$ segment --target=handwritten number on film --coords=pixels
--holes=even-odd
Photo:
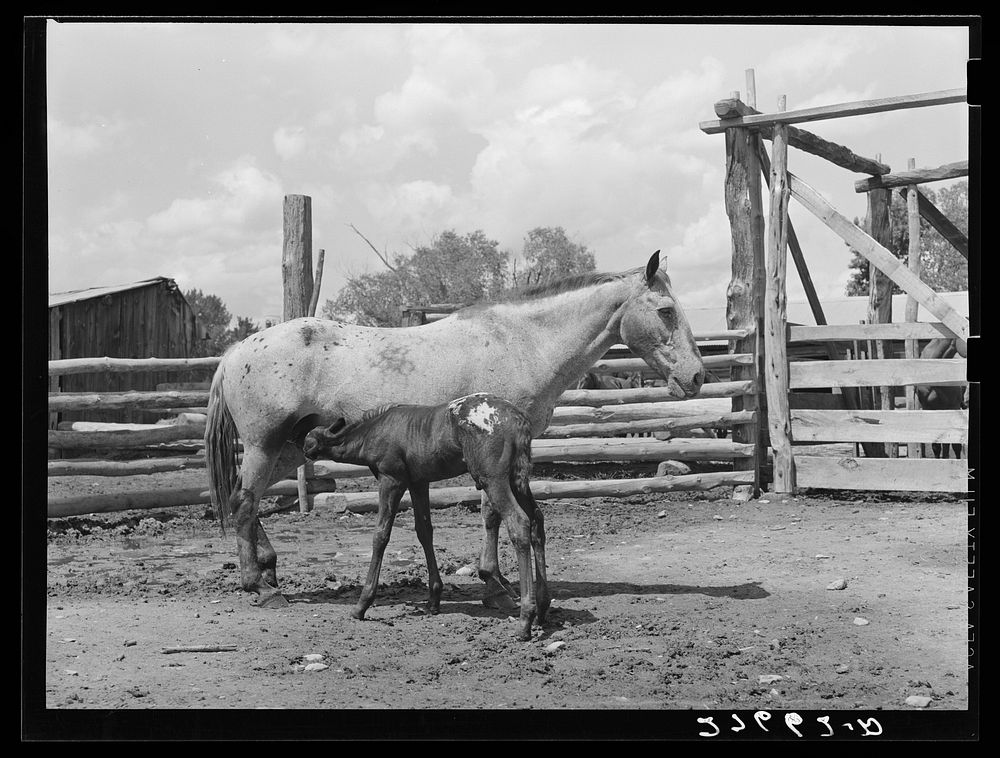
[[[856,720],[857,724],[864,730],[862,736],[877,736],[883,733],[881,724],[874,718]],[[794,712],[790,712],[784,716],[785,726],[798,737],[803,737],[803,733],[798,729],[804,722],[801,716]],[[697,723],[705,725],[715,731],[702,731],[697,734],[702,737],[714,737],[721,733],[720,727],[714,723],[713,717],[697,717]],[[771,718],[771,714],[766,711],[756,711],[753,717],[758,727],[765,732],[770,731],[765,725]],[[826,737],[831,736],[835,733],[828,716],[823,716],[816,719],[827,731],[819,736]],[[735,723],[730,729],[734,733],[742,732],[747,728],[745,723],[735,714],[729,714]],[[853,733],[855,725],[850,722],[846,722],[842,725]]]

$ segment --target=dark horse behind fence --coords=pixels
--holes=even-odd
[[[967,407],[967,386],[925,385],[914,385],[914,392],[921,408],[925,410],[956,410]],[[931,340],[921,351],[920,358],[947,359],[960,355],[964,347],[954,339],[941,338]],[[931,443],[934,458],[949,458],[949,445],[938,443]],[[952,443],[950,447],[956,459],[962,458],[962,444]]]
[[[546,428],[558,397],[615,343],[623,342],[664,378],[672,395],[680,399],[698,394],[705,375],[700,353],[656,251],[645,266],[618,273],[575,276],[513,295],[508,301],[470,306],[438,321],[409,329],[369,328],[316,318],[293,319],[250,336],[227,351],[213,377],[208,409],[205,442],[211,498],[219,520],[234,520],[243,589],[259,594],[261,605],[285,603],[277,587],[276,555],[258,518],[259,499],[267,487],[303,463],[302,443],[307,431],[341,417],[358,420],[366,409],[392,403],[434,405],[480,391],[505,398],[528,416],[535,437]],[[481,508],[485,532],[479,568],[481,575],[490,576],[485,592],[487,599],[506,592],[497,557],[498,520],[495,506],[484,497]],[[243,441],[242,465],[237,476],[238,442]]]

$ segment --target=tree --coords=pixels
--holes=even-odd
[[[227,330],[225,339],[226,347],[237,342],[241,341],[250,335],[261,330],[249,317],[240,316],[236,318],[236,322],[234,326]]]
[[[526,269],[522,275],[513,268],[512,279],[515,286],[537,284],[551,279],[589,272],[595,270],[595,261],[594,256],[585,245],[570,242],[563,227],[537,227],[528,232],[523,244],[523,253]]]
[[[233,319],[228,309],[218,296],[204,293],[199,289],[191,289],[183,295],[196,316],[199,326],[206,331],[207,337],[197,342],[193,350],[193,357],[201,357],[220,356],[231,345],[258,331],[259,327],[248,317],[238,316],[233,327],[229,326]]]
[[[490,239],[480,230],[464,235],[448,230],[437,236],[430,245],[417,247],[409,256],[393,256],[379,251],[359,232],[388,270],[351,276],[335,298],[325,302],[321,313],[326,317],[350,320],[362,325],[389,327],[401,325],[401,308],[407,305],[424,305],[434,303],[466,303],[494,299],[505,289],[507,282],[507,254],[499,250],[499,242]]]
[[[968,288],[968,261],[921,216],[920,223],[920,235],[921,279],[935,291],[961,291]],[[968,235],[968,181],[961,181],[951,186],[935,191],[924,188],[920,190],[950,221],[964,233]],[[893,192],[890,206],[890,214],[892,234],[891,252],[903,261],[908,261],[909,237],[907,204],[901,193]],[[849,263],[851,274],[846,287],[846,295],[868,295],[869,273],[869,261],[855,251]],[[898,294],[902,291],[893,284],[893,294]],[[856,217],[854,223],[861,226]]]
[[[191,289],[183,295],[196,316],[199,326],[206,331],[207,337],[197,342],[194,348],[194,357],[220,356],[229,343],[227,332],[232,316],[221,299],[217,296],[203,293],[200,289]]]

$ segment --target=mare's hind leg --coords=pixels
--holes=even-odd
[[[409,489],[413,508],[416,534],[424,552],[428,570],[429,597],[428,602],[428,613],[437,614],[440,609],[440,600],[443,587],[433,547],[433,530],[430,514],[429,491],[428,482],[411,484]]]
[[[368,574],[359,599],[350,615],[356,619],[363,619],[366,612],[374,600],[384,552],[388,543],[401,498],[407,488],[405,484],[384,473],[379,480],[379,508],[376,529],[373,538],[373,549]]]
[[[272,587],[278,587],[276,572],[277,555],[268,538],[259,517],[257,523],[257,542],[258,554],[257,559],[265,582]],[[300,465],[304,460],[301,450],[292,445],[286,444],[283,447],[271,474],[268,478],[270,485],[282,478]]]
[[[258,594],[260,606],[274,607],[288,604],[275,585],[266,581],[262,567],[262,556],[269,562],[272,577],[276,556],[258,520],[258,509],[261,495],[265,489],[274,466],[275,457],[268,452],[252,446],[245,446],[239,488],[233,492],[230,502],[232,516],[235,522],[241,573],[241,585],[244,590]],[[258,551],[259,540],[265,546],[262,551]]]
[[[484,490],[481,500],[481,509],[484,527],[484,534],[478,569],[479,576],[486,584],[482,602],[486,607],[498,609],[507,612],[513,612],[517,607],[513,599],[517,596],[511,585],[500,572],[498,556],[499,526],[502,520],[501,513]]]

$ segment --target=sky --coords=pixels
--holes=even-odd
[[[513,256],[520,256],[526,232],[536,227],[563,227],[570,239],[593,251],[599,271],[617,271],[643,265],[654,250],[661,249],[678,298],[686,308],[723,307],[730,274],[731,237],[724,205],[725,151],[723,135],[702,133],[698,123],[714,119],[713,103],[746,88],[746,70],[754,70],[758,111],[773,112],[784,94],[788,110],[965,87],[970,32],[967,26],[668,23],[298,23],[50,22],[46,25],[49,293],[134,282],[161,275],[220,298],[234,317],[281,318],[282,198],[299,193],[312,198],[314,263],[320,247],[326,251],[320,302],[334,298],[349,276],[382,270],[382,264],[351,225],[388,254],[407,254],[449,229],[463,235],[480,229]],[[968,105],[956,104],[806,123],[802,127],[902,172],[913,157],[920,168],[969,159]],[[843,298],[851,253],[840,239],[792,200],[791,217],[820,297]],[[849,218],[865,216],[865,196],[853,191],[858,175],[791,149],[788,170],[815,188]],[[805,299],[793,266],[789,265],[788,299]]]

